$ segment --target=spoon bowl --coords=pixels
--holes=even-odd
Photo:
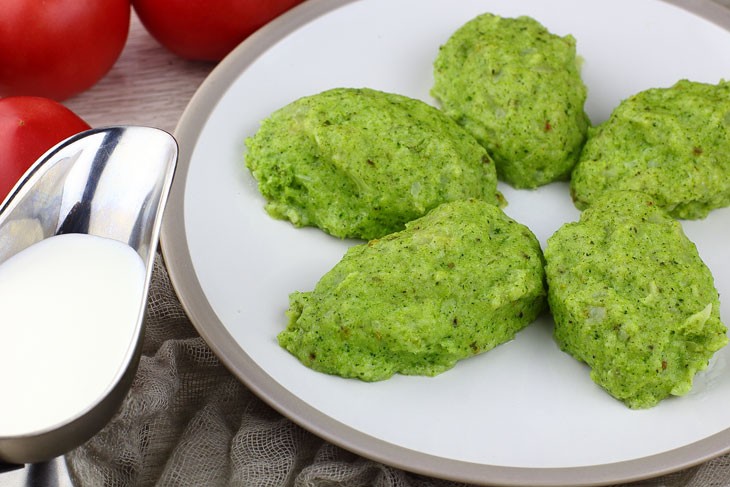
[[[103,427],[118,409],[132,382],[140,356],[144,326],[144,312],[164,208],[172,181],[177,159],[177,145],[173,137],[164,131],[148,127],[118,126],[90,130],[76,135],[60,143],[43,155],[28,171],[0,206],[0,264],[38,242],[61,234],[86,234],[122,242],[139,255],[145,267],[144,290],[138,310],[132,341],[117,372],[103,394],[73,412],[52,426],[7,434],[0,429],[0,462],[17,463],[30,463],[48,460],[66,452],[86,441]],[[54,408],[65,397],[48,397],[44,407]],[[17,396],[4,394],[3,401],[19,400]],[[0,323],[0,327],[20,325]],[[12,347],[12,342],[0,346]]]

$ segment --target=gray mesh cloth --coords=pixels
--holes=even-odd
[[[228,372],[192,327],[176,297],[161,258],[157,255],[147,311],[147,328],[140,365],[130,392],[116,416],[99,434],[66,456],[75,486],[132,486],[361,487],[439,487],[465,485],[416,475],[364,459],[319,439],[286,419],[265,404]],[[632,484],[638,486],[695,487],[730,486],[730,454],[694,468],[659,478]]]

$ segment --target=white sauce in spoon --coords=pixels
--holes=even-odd
[[[41,431],[74,419],[101,400],[123,372],[133,350],[137,333],[137,320],[144,291],[145,267],[141,258],[131,247],[118,241],[85,234],[65,234],[40,241],[0,264],[0,400],[0,437],[19,435]]]

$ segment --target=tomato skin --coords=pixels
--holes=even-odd
[[[128,0],[0,0],[0,96],[32,95],[52,98],[59,101],[90,88],[109,71],[121,53],[128,35],[131,10]]]
[[[302,2],[302,0],[132,0],[133,6],[141,21],[151,35],[161,44],[176,55],[193,60],[219,61],[242,41],[259,28],[280,14]]]
[[[0,202],[4,199],[12,188],[28,169],[40,156],[57,143],[79,132],[90,129],[88,124],[66,107],[50,99],[38,97],[19,96],[0,99]]]

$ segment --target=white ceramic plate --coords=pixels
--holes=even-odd
[[[677,6],[656,0],[515,0],[510,2],[494,0],[310,0],[252,36],[219,65],[189,104],[176,133],[181,146],[181,158],[162,234],[163,249],[176,290],[197,329],[234,374],[276,409],[318,435],[365,456],[406,469],[435,476],[483,484],[600,484],[643,478],[695,464],[730,449],[730,369],[730,347],[717,354],[708,370],[697,375],[694,388],[686,397],[667,399],[651,410],[631,411],[591,382],[587,367],[559,351],[551,337],[552,321],[547,314],[517,335],[516,339],[489,352],[468,359],[435,378],[398,376],[375,384],[320,374],[307,368],[277,344],[276,336],[286,325],[287,294],[295,290],[310,290],[355,241],[341,241],[313,228],[296,229],[287,222],[272,219],[263,211],[264,202],[243,163],[244,141],[272,111],[300,97],[335,87],[368,87],[407,95],[435,103],[429,94],[432,64],[440,45],[464,22],[487,10],[504,16],[531,15],[557,34],[573,34],[584,62],[582,75],[590,93],[585,107],[594,124],[603,121],[620,100],[645,88],[670,85],[680,78],[711,82],[730,76],[730,34],[720,26],[730,26],[730,12],[705,0],[692,2],[692,8],[716,24]],[[505,212],[534,231],[542,244],[562,223],[578,218],[564,183],[555,183],[530,192],[499,186],[510,203]],[[726,243],[730,237],[730,209],[715,210],[707,219],[682,224],[714,274],[723,302],[721,314],[730,323],[730,266]]]

